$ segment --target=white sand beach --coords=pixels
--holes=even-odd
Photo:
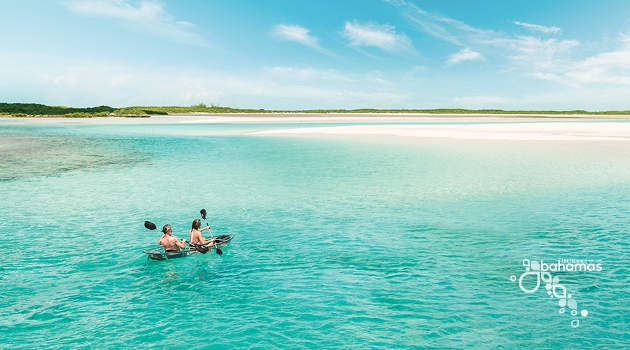
[[[150,118],[0,118],[4,121],[32,124],[185,124],[229,123],[269,124],[246,133],[253,135],[348,135],[363,136],[370,135],[425,138],[443,138],[481,140],[528,140],[553,141],[630,141],[630,118],[626,116],[559,115],[538,115],[534,116],[514,115],[433,115],[403,114],[213,114],[187,114],[185,115],[151,116]],[[304,127],[292,128],[274,128],[273,123],[304,123]],[[344,122],[357,123],[351,126],[339,125],[321,126],[317,123],[342,123]]]
[[[259,131],[254,134],[280,134],[287,135],[310,134],[337,135],[371,135],[428,138],[441,138],[487,140],[522,140],[557,141],[630,141],[630,122],[606,121],[537,122],[533,121],[520,122],[514,121],[488,121],[483,123],[471,124],[468,120],[443,124],[385,125],[365,125],[343,126],[311,127]]]

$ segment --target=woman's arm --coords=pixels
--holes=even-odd
[[[205,244],[215,244],[215,239],[213,238],[209,240],[206,240],[206,239],[202,237],[202,243]]]

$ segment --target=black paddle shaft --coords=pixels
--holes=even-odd
[[[200,212],[200,213],[206,224],[209,228],[209,225],[206,217],[207,213],[205,209],[201,209]],[[223,254],[222,250],[217,247],[216,243],[214,244],[215,250],[215,251],[218,255],[222,255]],[[210,231],[211,237],[213,237],[211,230]]]

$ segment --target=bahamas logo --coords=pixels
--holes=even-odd
[[[557,276],[552,276],[551,272],[598,272],[602,271],[601,261],[585,260],[558,260],[557,263],[546,263],[542,260],[538,261],[531,261],[525,258],[522,263],[525,268],[525,272],[518,278],[511,275],[510,280],[515,283],[518,279],[519,286],[522,291],[528,294],[535,293],[543,283],[547,292],[551,299],[556,299],[559,307],[559,314],[570,313],[572,317],[571,326],[577,328],[580,324],[580,318],[578,312],[582,319],[588,316],[588,310],[578,308],[578,303],[575,297],[576,292],[568,292],[566,287],[560,283],[560,278]]]

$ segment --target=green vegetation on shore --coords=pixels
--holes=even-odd
[[[132,117],[145,117],[151,115],[184,114],[189,113],[319,113],[376,113],[429,114],[506,114],[531,115],[630,115],[630,110],[620,111],[587,111],[583,110],[561,111],[548,111],[518,110],[514,111],[495,109],[482,109],[478,110],[462,109],[334,109],[299,110],[275,110],[253,109],[243,109],[201,104],[186,107],[180,106],[140,106],[117,108],[106,106],[83,108],[76,108],[60,106],[50,106],[39,104],[5,103],[0,103],[0,115],[5,115],[17,117],[101,117],[105,116]]]
[[[0,103],[0,115],[9,115],[18,117],[25,116],[53,116],[76,117],[88,117],[105,116],[115,111],[113,107],[104,106],[84,108],[74,108],[62,106],[50,106],[39,104],[27,103],[29,104],[17,103]]]

